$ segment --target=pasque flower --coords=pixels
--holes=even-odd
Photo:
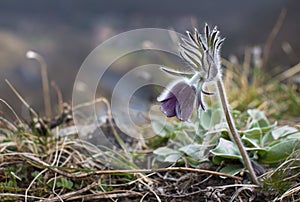
[[[207,82],[213,81],[220,73],[220,56],[219,51],[224,40],[219,37],[219,32],[216,27],[211,31],[207,24],[204,31],[206,35],[201,36],[195,28],[194,34],[187,32],[188,38],[182,38],[182,42],[179,46],[179,52],[182,59],[188,64],[186,72],[177,71],[164,67],[161,69],[171,74],[175,74],[180,77],[179,79],[169,85],[161,95],[157,99],[161,104],[161,110],[167,117],[171,117],[175,116],[182,121],[187,121],[190,117],[195,107],[198,110],[200,106],[205,111],[205,104],[203,101],[203,95],[212,95],[213,93],[206,92],[204,88]]]
[[[169,117],[177,116],[179,120],[187,121],[191,115],[194,109],[200,107],[205,111],[205,104],[202,99],[203,95],[211,95],[214,93],[209,93],[204,90],[207,82],[214,82],[216,85],[223,110],[232,138],[235,142],[240,152],[245,166],[248,170],[253,182],[259,186],[259,182],[254,171],[251,161],[235,126],[232,115],[230,114],[229,107],[223,82],[221,78],[221,70],[220,49],[224,39],[220,39],[219,32],[216,27],[211,31],[207,24],[205,25],[204,36],[199,35],[198,31],[195,28],[194,35],[187,31],[188,38],[182,38],[183,43],[180,45],[179,52],[183,60],[187,62],[188,66],[187,67],[188,72],[183,72],[175,71],[171,69],[163,67],[162,70],[172,74],[175,74],[181,78],[170,84],[158,98],[158,101],[161,102],[161,111]]]
[[[196,94],[196,89],[187,82],[183,80],[179,80],[171,84],[171,86],[158,97],[158,102],[162,102],[161,107],[161,111],[168,117],[178,116],[176,117],[179,119],[185,121],[189,118],[193,111]]]

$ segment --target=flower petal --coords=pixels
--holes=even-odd
[[[178,81],[177,81],[171,85],[170,84],[171,88],[167,87],[163,93],[159,96],[157,100],[162,103],[160,108],[163,113],[167,116],[170,117],[177,116],[177,118],[183,121],[187,121],[191,115],[194,108],[195,99],[196,95],[196,91],[194,87],[190,86],[186,81],[182,80]]]
[[[196,92],[195,88],[191,87],[189,84],[185,83],[181,83],[181,90],[176,94],[177,104],[175,109],[177,118],[183,121],[187,121],[190,117],[193,111],[195,102]]]
[[[176,115],[176,113],[175,109],[177,101],[175,97],[175,95],[173,98],[169,98],[169,99],[163,101],[160,107],[160,110],[168,117],[172,117]]]
[[[173,97],[182,89],[182,84],[184,84],[187,82],[184,80],[177,80],[169,84],[157,99],[158,102],[162,102]]]

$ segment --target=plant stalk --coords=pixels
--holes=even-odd
[[[226,119],[228,125],[233,138],[235,142],[236,143],[241,155],[245,166],[248,170],[249,173],[252,180],[256,185],[260,185],[256,175],[253,168],[251,161],[247,153],[239,135],[235,126],[235,124],[232,116],[229,110],[229,105],[227,99],[225,90],[224,85],[222,80],[219,75],[217,81],[218,92],[219,90],[219,95],[222,106]]]

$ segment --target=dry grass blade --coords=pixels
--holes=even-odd
[[[58,104],[60,111],[61,112],[63,112],[63,98],[62,93],[60,89],[54,81],[51,81],[51,85],[54,89],[56,92],[57,96]]]
[[[263,52],[264,52],[264,54],[262,62],[262,66],[264,69],[266,65],[268,60],[269,60],[270,50],[271,52],[271,47],[275,38],[280,30],[280,29],[282,26],[287,13],[287,9],[285,8],[283,9],[282,9],[280,14],[277,20],[277,21],[274,26],[265,44]]]
[[[11,89],[22,103],[26,108],[28,108],[31,113],[36,117],[38,117],[38,115],[25,100],[20,94],[6,78],[5,81]]]
[[[47,167],[46,169],[42,170],[31,182],[25,192],[25,202],[29,201],[28,200],[28,193],[30,189],[37,179],[44,173],[48,171]]]
[[[98,185],[97,183],[93,183],[79,190],[74,191],[70,192],[67,193],[59,196],[47,199],[47,202],[54,202],[62,200],[60,199],[65,200],[69,198],[73,197],[77,195],[81,195],[83,193],[88,191],[92,188]]]
[[[298,63],[298,64],[292,67],[280,74],[275,77],[275,79],[279,80],[281,82],[289,78],[290,78],[300,72],[300,63]]]
[[[16,118],[21,125],[22,126],[24,126],[24,124],[22,120],[21,120],[17,114],[9,104],[4,100],[0,98],[0,101],[6,105]]]
[[[227,177],[240,181],[242,180],[242,178],[235,176],[227,174],[214,171],[199,169],[183,167],[172,167],[155,169],[151,169],[121,170],[105,170],[95,171],[83,173],[71,173],[63,171],[58,168],[52,167],[48,164],[35,157],[28,155],[21,154],[25,157],[35,162],[34,163],[42,165],[40,166],[45,166],[60,174],[70,178],[84,178],[89,176],[102,175],[116,174],[127,173],[127,174],[132,173],[148,173],[157,172],[178,171],[186,171],[198,173],[203,173],[215,175],[220,176]]]
[[[36,60],[40,63],[41,73],[42,82],[43,94],[45,108],[45,112],[46,116],[50,118],[51,116],[51,103],[50,92],[48,75],[47,70],[47,65],[43,57],[39,54],[33,51],[28,51],[26,54],[27,58]]]
[[[0,197],[11,197],[15,199],[19,198],[23,198],[27,197],[31,199],[41,200],[45,200],[47,198],[32,196],[27,196],[22,194],[6,193],[0,193]]]
[[[103,199],[118,198],[116,199],[132,197],[137,196],[142,196],[142,194],[138,192],[127,190],[115,190],[113,191],[103,192],[99,192],[94,194],[82,195],[72,197],[67,199],[66,201],[79,200],[88,201],[90,200]]]
[[[290,189],[283,194],[277,199],[273,200],[276,201],[284,201],[284,200],[289,198],[293,198],[293,197],[295,194],[299,196],[300,192],[300,185],[298,184],[299,185],[295,187]],[[296,200],[299,201],[299,200],[300,199]],[[294,201],[296,201],[295,199]]]

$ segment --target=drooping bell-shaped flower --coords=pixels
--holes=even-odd
[[[224,39],[220,39],[219,32],[216,27],[211,32],[207,24],[204,29],[205,35],[201,36],[196,29],[193,35],[189,32],[187,32],[188,38],[182,38],[183,43],[179,45],[179,53],[183,60],[185,60],[189,65],[187,68],[188,72],[183,72],[177,71],[164,67],[161,68],[166,72],[183,78],[177,80],[169,85],[161,95],[157,99],[161,104],[161,111],[168,117],[178,116],[176,117],[183,121],[187,121],[190,117],[195,107],[198,109],[200,106],[205,111],[205,104],[203,101],[203,95],[212,95],[213,93],[206,92],[204,89],[207,82],[214,81],[219,76],[221,76],[221,65],[219,52]]]
[[[157,99],[158,101],[162,103],[160,108],[163,113],[168,117],[172,117],[177,116],[177,118],[183,121],[187,121],[193,112],[196,95],[196,89],[187,82],[183,80],[180,80],[173,83],[168,87],[165,90]]]

